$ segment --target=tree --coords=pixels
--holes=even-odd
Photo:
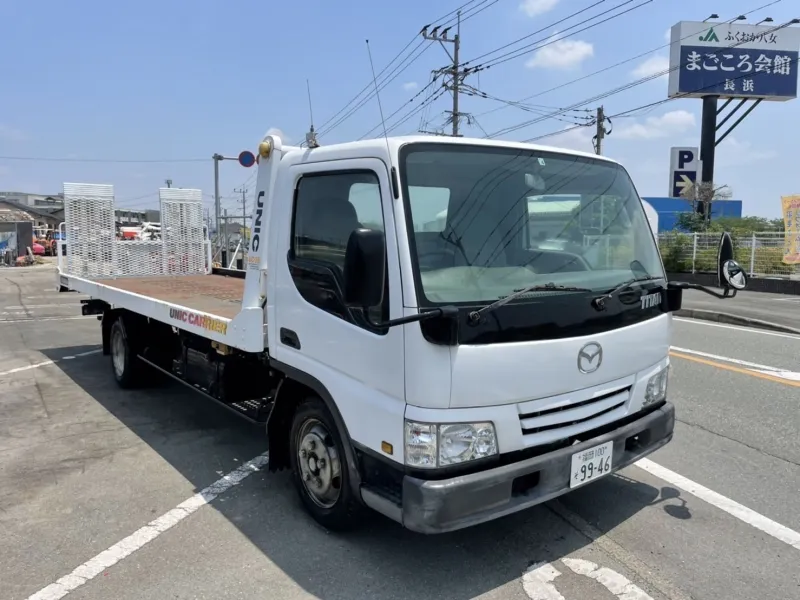
[[[710,227],[713,202],[717,200],[726,200],[732,198],[732,190],[726,185],[717,186],[712,182],[700,182],[683,189],[680,196],[689,202],[692,208],[692,212],[682,213],[678,216],[676,225],[681,229],[696,232],[708,231]],[[699,202],[703,205],[703,211],[699,213],[696,209]]]

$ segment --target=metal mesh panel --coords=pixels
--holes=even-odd
[[[116,266],[115,277],[123,277],[150,276],[163,274],[163,243],[159,240],[116,240]]]
[[[176,275],[205,273],[206,265],[202,196],[201,190],[190,189],[161,188],[159,192],[161,207],[163,255],[163,273]]]
[[[159,191],[161,206],[161,231],[153,233],[151,239],[133,240],[120,240],[116,238],[113,185],[105,185],[64,183],[66,241],[68,245],[65,273],[93,279],[163,275],[192,275],[208,273],[206,241],[203,220],[202,195],[201,190],[165,188]]]
[[[747,234],[732,234],[735,258],[750,276],[800,278],[800,266],[783,264],[784,232],[755,232]],[[671,272],[716,272],[718,248],[720,233],[695,233],[663,232],[659,235],[659,245],[666,268]]]
[[[103,278],[112,277],[114,273],[115,229],[114,210],[114,191],[112,185],[92,184],[64,183],[63,187],[65,212],[66,236],[69,246],[66,260],[68,273],[87,278]]]

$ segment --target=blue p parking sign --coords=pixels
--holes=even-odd
[[[696,181],[697,171],[674,171],[673,175],[672,192],[671,197],[682,197],[682,192],[687,189],[692,187]]]
[[[682,197],[683,192],[693,186],[697,179],[697,173],[699,166],[699,150],[695,147],[672,147],[670,154],[670,173],[669,196],[675,198]]]

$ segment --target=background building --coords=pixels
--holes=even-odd
[[[658,226],[659,232],[666,231],[670,231],[676,228],[678,216],[683,213],[692,213],[692,205],[684,199],[680,198],[662,197],[643,197],[644,200],[651,204],[658,214]],[[711,218],[728,217],[742,217],[742,200],[725,200],[719,199],[713,201],[711,205],[712,207]]]

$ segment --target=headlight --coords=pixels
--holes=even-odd
[[[649,378],[647,385],[643,405],[645,407],[651,404],[659,402],[665,399],[667,391],[669,367],[668,366]]]
[[[457,464],[490,456],[497,454],[497,444],[494,426],[491,422],[444,424],[434,424],[405,421],[405,461],[407,465],[420,468],[433,468]]]

